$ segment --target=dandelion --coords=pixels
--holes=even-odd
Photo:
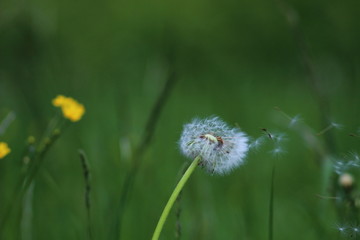
[[[62,95],[58,95],[57,97],[52,100],[52,104],[56,107],[60,107],[62,111],[64,117],[68,119],[73,122],[79,121],[82,117],[85,112],[85,107],[74,99],[70,97],[66,97]]]
[[[0,159],[4,158],[7,155],[11,152],[11,150],[8,146],[7,143],[3,142],[0,142]]]
[[[231,128],[224,122],[217,117],[211,117],[213,118],[201,119],[195,119],[190,123],[185,125],[179,143],[181,151],[185,156],[193,159],[193,161],[188,168],[178,183],[168,201],[161,215],[153,235],[152,240],[158,240],[164,224],[173,205],[185,184],[198,165],[203,166],[208,172],[222,174],[227,173],[234,168],[244,163],[244,158],[249,148],[248,143],[248,137],[237,128]]]
[[[195,119],[190,123],[185,125],[179,143],[182,153],[187,157],[193,159],[199,155],[201,158],[200,165],[204,167],[209,172],[213,173],[224,174],[241,165],[244,163],[244,158],[249,148],[247,136],[237,128],[231,128],[224,122],[217,117],[202,119]]]

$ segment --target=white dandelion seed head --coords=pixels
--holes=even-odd
[[[195,119],[191,122],[185,125],[179,142],[180,148],[183,154],[187,157],[193,159],[200,155],[201,158],[200,165],[204,167],[209,173],[225,174],[244,163],[244,159],[249,148],[247,136],[237,128],[231,128],[218,117],[210,117],[212,118],[200,119]]]

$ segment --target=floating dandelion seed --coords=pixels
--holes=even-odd
[[[7,155],[11,152],[11,150],[8,146],[7,143],[3,142],[0,142],[0,159],[4,158]]]
[[[337,225],[335,226],[337,230],[340,234],[340,235],[344,236],[348,236],[350,232],[351,228],[347,225],[341,224],[337,223],[339,224],[335,224]]]
[[[287,138],[287,137],[285,133],[273,133],[272,136],[272,138],[276,144],[280,144],[288,139]]]
[[[260,146],[263,145],[264,141],[265,143],[266,138],[265,136],[261,136],[259,137],[254,140],[250,141],[249,148],[250,149],[259,150]]]
[[[211,117],[213,118],[199,119],[195,119],[190,123],[185,125],[179,143],[182,153],[187,157],[193,159],[200,155],[201,159],[200,165],[204,167],[208,172],[220,174],[225,174],[240,165],[244,163],[244,158],[249,148],[247,136],[237,128],[231,128],[218,117]]]
[[[335,122],[331,122],[329,125],[318,133],[317,134],[317,135],[321,135],[327,132],[333,128],[338,129],[344,128],[342,127],[344,126],[340,124]]]
[[[358,226],[354,226],[356,227],[352,227],[351,229],[353,233],[353,234],[358,235],[360,234],[360,227]]]
[[[293,127],[301,121],[303,120],[301,119],[300,115],[297,115],[289,119],[289,123],[288,127],[290,128]]]
[[[62,95],[59,95],[51,101],[55,107],[60,107],[65,118],[66,118],[73,122],[79,121],[82,117],[85,112],[85,107],[74,99],[70,97],[66,97]]]
[[[286,151],[280,146],[276,146],[275,148],[270,151],[270,152],[274,157],[278,157],[286,153]]]
[[[360,167],[360,158],[358,154],[354,152],[350,152],[349,154],[345,155],[345,157],[341,159],[335,159],[333,162],[333,167],[335,172],[340,175],[348,171],[353,168],[357,168]]]
[[[338,129],[342,129],[343,127],[343,125],[335,122],[331,122],[331,124],[330,125],[334,128]]]

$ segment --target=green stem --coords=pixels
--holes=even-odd
[[[169,213],[171,209],[179,194],[183,188],[185,184],[195,169],[201,159],[201,156],[197,156],[193,161],[180,180],[175,188],[166,205],[159,220],[153,235],[152,240],[158,240],[164,224],[165,223]]]

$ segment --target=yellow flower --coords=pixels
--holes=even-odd
[[[0,159],[4,158],[7,155],[11,152],[11,150],[8,146],[7,143],[3,142],[0,142]]]
[[[61,107],[62,112],[64,117],[74,122],[79,121],[85,112],[85,107],[74,99],[70,97],[66,97],[62,95],[58,95],[52,102],[54,106],[59,107]]]
[[[57,107],[61,107],[63,105],[67,98],[66,97],[62,95],[58,95],[57,97],[52,100],[52,104]]]

